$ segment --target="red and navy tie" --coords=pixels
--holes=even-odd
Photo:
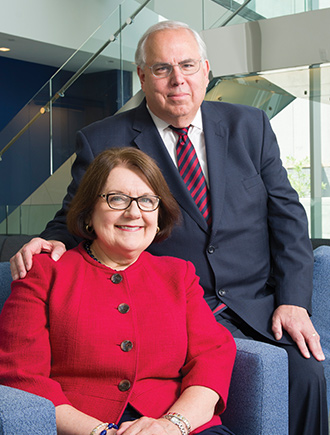
[[[209,192],[203,172],[199,163],[195,149],[188,136],[188,131],[189,127],[182,128],[182,129],[171,126],[170,127],[179,137],[176,147],[178,168],[181,175],[191,195],[209,226],[211,222],[211,213]]]

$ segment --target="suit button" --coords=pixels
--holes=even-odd
[[[210,245],[208,248],[208,252],[209,254],[213,254],[214,253],[216,248],[214,246]]]
[[[129,380],[123,380],[118,384],[118,388],[121,392],[125,392],[129,390],[131,386],[131,384]]]
[[[222,289],[221,288],[218,292],[219,296],[225,296],[226,295],[226,291]]]
[[[118,273],[115,274],[110,277],[111,281],[115,284],[119,284],[123,279],[123,277]]]
[[[118,307],[118,311],[122,314],[126,314],[130,309],[129,305],[125,303],[121,303]]]
[[[133,346],[133,343],[132,342],[128,340],[124,340],[121,344],[120,346],[121,348],[124,352],[128,352],[132,350]]]

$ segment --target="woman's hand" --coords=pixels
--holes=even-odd
[[[169,421],[163,418],[157,419],[149,418],[144,416],[139,419],[134,421],[130,421],[122,423],[120,427],[117,431],[117,435],[123,435],[121,434],[130,435],[181,435],[180,429],[176,425]]]

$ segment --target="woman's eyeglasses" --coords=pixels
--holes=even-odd
[[[107,203],[110,208],[116,210],[125,210],[129,208],[132,202],[132,201],[136,201],[137,204],[140,210],[144,211],[149,212],[155,211],[159,206],[161,197],[154,195],[143,195],[139,197],[132,197],[128,195],[115,193],[109,193],[107,194],[100,194],[99,196],[106,200]]]

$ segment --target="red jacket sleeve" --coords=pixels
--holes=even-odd
[[[12,285],[12,292],[5,304],[0,316],[0,382],[5,385],[24,390],[49,399],[56,405],[70,403],[64,395],[60,384],[50,378],[51,362],[51,347],[49,339],[48,318],[48,301],[52,277],[53,261],[44,254],[34,257],[33,267],[26,278],[14,281]]]

